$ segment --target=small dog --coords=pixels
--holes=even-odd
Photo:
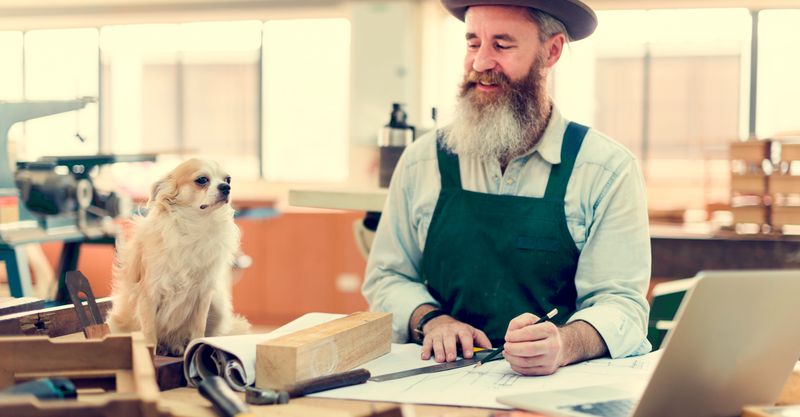
[[[108,321],[113,332],[142,331],[148,343],[156,344],[158,354],[181,356],[188,343],[194,338],[247,333],[250,326],[246,319],[233,313],[230,290],[230,269],[239,246],[239,231],[233,220],[234,212],[229,203],[230,177],[215,162],[192,159],[181,164],[153,185],[147,215],[136,219],[133,236],[119,251],[114,271],[113,304]]]

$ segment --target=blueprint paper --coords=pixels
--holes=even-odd
[[[530,392],[545,391],[596,385],[608,385],[623,386],[632,392],[642,392],[653,371],[661,353],[655,352],[644,356],[620,359],[597,359],[561,368],[554,375],[539,377],[527,377],[514,372],[505,360],[490,362],[475,368],[471,366],[436,373],[426,374],[385,382],[373,382],[319,393],[312,396],[327,398],[458,406],[505,409],[511,408],[495,401],[496,396]],[[374,376],[436,364],[431,360],[423,362],[420,358],[421,346],[413,344],[392,344],[392,352],[364,365]]]

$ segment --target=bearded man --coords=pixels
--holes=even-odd
[[[470,359],[474,347],[504,346],[503,354],[514,370],[525,375],[547,375],[565,365],[605,355],[620,357],[650,352],[645,330],[650,307],[645,298],[650,276],[650,244],[644,180],[634,156],[621,145],[601,133],[565,119],[551,101],[546,88],[548,74],[559,59],[566,42],[590,36],[597,24],[594,12],[578,0],[443,0],[444,5],[455,17],[465,20],[467,49],[457,113],[451,125],[419,139],[405,151],[394,173],[386,205],[370,254],[363,291],[373,310],[392,312],[394,342],[415,341],[422,344],[421,359],[435,358],[436,362],[455,361],[459,353]],[[559,312],[552,321],[536,322],[554,308]]]

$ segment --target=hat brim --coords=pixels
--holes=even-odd
[[[483,5],[501,5],[527,7],[541,10],[560,20],[564,25],[571,39],[576,41],[587,37],[592,34],[597,26],[597,19],[593,10],[579,0],[442,0],[444,7],[453,15],[460,20],[464,21],[467,9],[472,6]]]

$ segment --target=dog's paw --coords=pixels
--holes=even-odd
[[[180,344],[158,344],[156,351],[156,355],[167,356],[180,357],[184,354],[188,341],[184,343]]]

